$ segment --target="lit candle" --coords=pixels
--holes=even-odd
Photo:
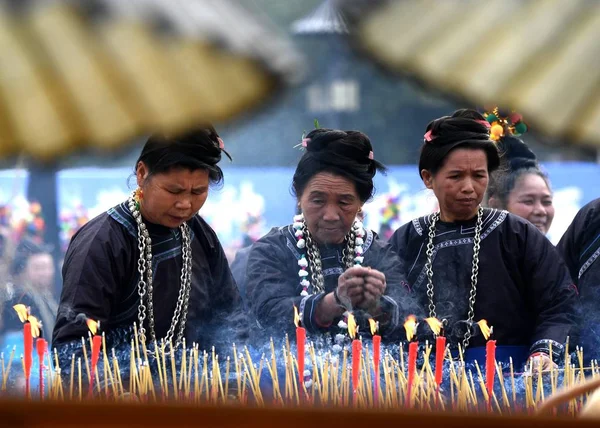
[[[438,336],[436,339],[436,356],[435,377],[435,381],[437,385],[438,393],[443,379],[443,364],[445,352],[446,344],[446,338],[443,336]]]
[[[90,331],[93,335],[92,339],[91,360],[91,365],[90,382],[88,390],[88,397],[92,397],[93,393],[93,387],[95,379],[96,369],[100,351],[102,346],[102,336],[100,333],[100,322],[88,318],[86,321],[88,327]]]
[[[301,318],[295,305],[294,307],[294,322],[296,326],[297,359],[298,367],[298,381],[300,389],[300,395],[304,390],[304,379],[305,357],[305,352],[306,330],[301,325]]]
[[[443,363],[445,354],[446,342],[446,338],[442,335],[443,323],[436,318],[430,317],[425,320],[429,326],[436,338],[436,357],[435,370],[436,398],[436,403],[439,403],[440,389],[443,378]]]
[[[30,380],[31,368],[33,357],[33,338],[39,336],[40,326],[38,320],[33,316],[30,315],[30,309],[21,303],[13,306],[14,309],[17,313],[19,318],[24,324],[23,332],[24,348],[24,354],[23,358],[25,382],[25,394],[26,398],[30,398]]]
[[[25,394],[26,398],[30,398],[30,378],[32,361],[33,345],[33,338],[31,328],[31,323],[27,320],[24,324],[24,350],[25,390]]]
[[[369,319],[370,328],[373,339],[373,356],[374,378],[374,403],[377,408],[379,401],[380,379],[380,350],[381,336],[377,334],[379,326],[377,322],[372,319]]]
[[[418,342],[413,340],[416,336],[416,332],[418,324],[415,315],[410,315],[407,319],[404,325],[408,342],[409,340],[408,367],[407,392],[406,401],[406,406],[410,408],[412,404],[411,402],[412,390],[414,381],[414,377],[416,369],[416,363],[418,347]]]
[[[496,340],[489,340],[493,332],[493,328],[488,325],[486,320],[482,319],[477,323],[479,326],[484,337],[487,341],[486,346],[486,388],[488,396],[488,411],[491,411],[491,405],[493,397],[493,390],[496,370],[495,366],[496,360],[495,356],[496,348]]]
[[[358,327],[354,315],[349,311],[347,321],[348,331],[350,338],[353,339],[352,344],[352,377],[353,399],[353,403],[356,407],[358,399],[358,393],[360,369],[361,365],[362,344],[357,336],[358,332]]]

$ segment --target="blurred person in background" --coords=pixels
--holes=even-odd
[[[50,247],[25,238],[17,245],[10,265],[9,280],[2,283],[3,299],[0,311],[1,350],[8,356],[15,349],[13,364],[20,364],[21,357],[24,353],[23,334],[23,325],[13,305],[22,304],[28,308],[31,315],[36,317],[41,323],[41,334],[48,340],[54,324],[58,303],[53,293],[55,274],[55,266]],[[8,381],[11,391],[21,391],[25,384],[22,372],[12,371]],[[29,385],[34,389],[38,387],[39,378],[33,375]],[[37,361],[34,357],[32,368],[33,372],[37,372],[39,366]]]
[[[581,333],[581,341],[584,351],[585,360],[600,358],[600,212],[600,198],[588,203],[579,211],[558,244],[557,248],[568,267],[574,282],[577,285],[583,309],[583,327]]]
[[[53,293],[55,273],[55,264],[49,247],[24,239],[18,244],[11,264],[10,275],[10,280],[4,284],[4,298],[0,320],[1,324],[0,329],[4,335],[3,350],[22,343],[22,337],[23,325],[13,307],[17,304],[22,304],[30,308],[30,313],[41,321],[42,330],[47,340],[53,328],[58,306],[57,300]]]
[[[274,228],[251,247],[248,257],[246,274],[248,302],[253,314],[265,330],[278,337],[294,331],[294,306],[299,311],[301,325],[311,334],[334,333],[337,341],[347,336],[346,311],[353,311],[362,327],[361,331],[369,331],[365,325],[369,316],[378,321],[383,339],[404,337],[403,324],[406,315],[419,311],[407,288],[401,269],[401,262],[387,243],[381,240],[371,230],[365,230],[358,217],[364,203],[372,197],[374,191],[373,178],[377,171],[385,171],[384,166],[374,158],[372,145],[368,137],[361,132],[326,129],[315,129],[301,141],[305,151],[297,166],[293,179],[293,187],[301,214],[296,215],[292,224]]]
[[[517,368],[530,359],[544,368],[551,367],[550,351],[554,361],[559,361],[567,338],[575,335],[579,318],[579,301],[568,271],[554,246],[530,223],[505,211],[480,207],[487,188],[489,175],[497,169],[500,162],[497,146],[490,139],[489,123],[477,111],[464,109],[430,122],[426,129],[419,162],[419,173],[426,187],[432,190],[439,202],[440,211],[414,220],[399,228],[392,237],[391,243],[402,259],[406,276],[421,305],[429,309],[428,316],[447,320],[445,331],[451,349],[456,352],[459,345],[466,350],[465,358],[484,363],[486,338],[474,329],[475,323],[483,319],[494,328],[492,337],[498,342],[497,359],[503,363],[511,358]]]
[[[502,127],[502,136],[498,139],[497,144],[500,155],[500,167],[490,175],[487,193],[489,207],[506,210],[527,220],[535,226],[545,235],[548,233],[554,217],[555,211],[553,204],[553,195],[548,176],[541,170],[535,155],[523,141],[512,134],[511,130],[515,126],[510,126],[507,120]]]
[[[85,319],[97,320],[106,336],[107,347],[122,345],[128,346],[133,336],[133,323],[137,323],[139,339],[145,338],[148,348],[163,340],[177,349],[185,338],[189,344],[196,343],[204,350],[213,346],[228,345],[235,335],[225,329],[229,326],[239,334],[238,339],[242,340],[245,323],[239,294],[217,235],[198,213],[207,199],[210,185],[222,183],[223,173],[219,164],[225,146],[213,127],[208,127],[171,136],[155,135],[147,140],[135,165],[135,175],[139,186],[127,200],[88,222],[72,237],[63,265],[63,287],[53,338],[62,362],[70,358],[71,353],[80,351],[81,337],[89,335]]]

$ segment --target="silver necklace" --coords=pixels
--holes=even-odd
[[[138,270],[140,277],[138,283],[138,291],[140,302],[138,309],[139,333],[142,343],[146,343],[146,331],[144,327],[144,322],[148,317],[148,324],[151,342],[158,346],[155,330],[155,322],[153,304],[152,241],[146,226],[143,221],[135,196],[135,192],[128,198],[128,207],[137,223],[138,229],[138,247],[140,254],[138,261]],[[192,265],[191,236],[189,226],[184,222],[180,227],[182,238],[182,267],[180,279],[180,287],[176,307],[172,318],[170,327],[165,337],[162,339],[166,345],[172,345],[175,350],[182,342],[186,323],[191,285],[191,269]],[[178,322],[179,326],[175,342],[173,340]]]
[[[462,345],[463,352],[467,347],[472,336],[471,329],[474,318],[474,307],[476,298],[479,264],[479,254],[480,248],[483,217],[483,209],[480,205],[478,210],[473,247],[473,256],[471,278],[471,287],[469,295],[468,327],[463,340]],[[429,316],[436,318],[436,308],[434,300],[433,271],[432,267],[434,246],[433,241],[435,237],[436,229],[436,224],[440,217],[440,213],[436,212],[432,216],[431,222],[428,233],[428,242],[426,252],[427,260],[425,268],[428,280],[427,287],[427,294],[429,301]]]
[[[306,242],[306,252],[310,266],[313,291],[316,293],[324,292],[324,277],[322,269],[322,264],[320,252],[318,246],[313,240],[304,220],[302,220],[302,233]],[[362,248],[364,232],[362,227],[362,223],[355,221],[352,227],[345,238],[346,246],[342,252],[342,259],[346,269],[353,267],[354,265],[362,263]],[[356,247],[360,247],[359,254],[356,253]]]

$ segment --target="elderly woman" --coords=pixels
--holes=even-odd
[[[254,244],[250,253],[247,268],[247,289],[249,305],[260,324],[276,335],[294,330],[294,306],[299,310],[302,325],[311,333],[340,332],[339,327],[344,328],[343,316],[346,311],[353,311],[361,321],[371,317],[378,321],[382,336],[390,338],[401,333],[404,317],[417,309],[412,305],[401,270],[401,263],[388,244],[379,240],[373,232],[365,229],[357,217],[363,205],[373,194],[373,176],[384,168],[373,156],[373,149],[367,136],[360,132],[323,129],[311,131],[303,141],[306,151],[299,162],[293,178],[293,186],[302,215],[296,216],[293,224],[273,229]]]
[[[527,220],[539,229],[543,234],[547,234],[553,220],[555,211],[553,204],[553,196],[548,177],[540,168],[535,155],[523,141],[511,135],[507,134],[498,141],[498,147],[501,154],[501,163],[500,168],[491,174],[488,189],[488,206],[492,208],[504,209]]]
[[[144,338],[149,345],[163,340],[177,348],[184,338],[190,343],[195,342],[205,349],[232,336],[224,329],[240,313],[241,301],[221,245],[215,233],[198,214],[208,197],[210,184],[222,182],[223,174],[218,165],[224,145],[213,128],[197,130],[173,137],[152,136],[144,146],[135,168],[138,188],[127,200],[88,222],[73,237],[66,254],[63,269],[63,286],[53,338],[53,346],[69,350],[87,336],[86,318],[96,319],[107,336],[107,347],[117,340],[127,343],[132,339],[132,324],[137,323],[139,338]]]
[[[455,349],[460,345],[467,350],[467,358],[482,360],[485,341],[482,335],[475,335],[474,323],[484,318],[491,325],[498,346],[497,359],[507,361],[511,356],[516,367],[533,355],[535,362],[548,366],[551,349],[557,362],[567,338],[575,333],[579,311],[577,295],[567,269],[554,247],[532,224],[510,213],[480,206],[488,185],[489,175],[499,166],[499,156],[495,145],[489,138],[488,124],[480,114],[472,110],[460,110],[451,115],[434,120],[427,127],[419,163],[420,175],[427,189],[432,189],[439,203],[440,211],[414,220],[398,229],[390,241],[404,262],[405,274],[421,304],[428,308],[428,315],[447,320],[446,333],[451,346]]]

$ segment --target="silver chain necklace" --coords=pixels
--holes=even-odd
[[[153,302],[152,241],[146,226],[143,221],[138,205],[134,198],[135,192],[128,198],[128,206],[137,223],[138,229],[138,247],[140,254],[138,261],[138,271],[140,276],[138,284],[138,291],[140,302],[138,309],[139,333],[142,343],[146,343],[146,333],[143,322],[148,318],[148,324],[151,342],[158,346],[155,330],[155,324]],[[174,350],[182,343],[186,323],[191,285],[191,269],[192,265],[191,236],[189,226],[184,222],[180,227],[182,238],[182,267],[180,279],[180,287],[176,307],[172,318],[170,327],[166,335],[163,339],[166,345],[172,345]],[[175,343],[172,343],[178,322],[179,326]]]
[[[306,241],[306,251],[310,265],[311,275],[311,284],[315,293],[324,292],[324,277],[322,269],[322,264],[320,252],[318,245],[314,242],[305,222],[304,221],[303,231]],[[347,269],[353,267],[355,264],[355,252],[356,232],[353,226],[345,238],[346,246],[342,253],[342,259]]]
[[[480,205],[478,210],[473,247],[473,255],[471,279],[471,287],[469,295],[468,327],[463,340],[462,345],[463,352],[466,349],[472,336],[471,329],[474,318],[474,307],[476,298],[479,264],[479,254],[480,248],[483,217],[483,209]],[[427,287],[427,294],[429,301],[429,316],[437,318],[434,298],[433,271],[432,267],[434,246],[433,241],[435,237],[436,229],[436,224],[441,214],[437,212],[432,215],[431,222],[428,233],[428,242],[426,251],[427,261],[425,267],[428,280]]]

